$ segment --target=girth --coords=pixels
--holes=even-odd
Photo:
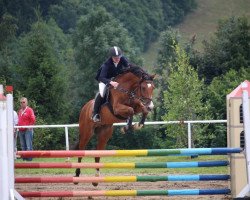
[[[111,106],[110,102],[106,101],[103,105],[103,106],[107,106],[112,114],[117,118],[121,120],[126,120],[128,119],[119,115],[115,115],[114,112],[112,105]]]

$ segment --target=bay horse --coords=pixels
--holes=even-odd
[[[101,106],[100,112],[101,122],[94,122],[91,117],[92,117],[93,108],[94,104],[94,99],[91,100],[84,105],[81,110],[79,120],[79,140],[76,146],[75,150],[84,150],[94,133],[97,135],[97,143],[96,150],[104,150],[108,141],[111,137],[113,132],[113,124],[121,122],[128,122],[126,126],[121,129],[125,132],[129,130],[139,129],[143,127],[144,123],[149,111],[153,109],[154,105],[152,101],[154,86],[153,80],[156,75],[151,75],[145,72],[142,68],[132,65],[121,74],[117,76],[114,80],[119,83],[118,88],[110,88],[108,94],[108,102]],[[132,125],[133,116],[142,112],[142,118],[138,124]],[[79,178],[80,172],[80,168],[77,168],[75,172],[75,176]],[[95,157],[95,162],[99,163],[101,157]],[[78,157],[78,163],[81,163],[82,157]],[[96,168],[97,172],[96,176],[99,176],[99,169]],[[91,183],[95,186],[97,186],[97,183]]]

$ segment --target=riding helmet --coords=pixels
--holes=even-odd
[[[111,47],[109,51],[109,56],[111,57],[115,57],[123,55],[122,54],[122,52],[120,48],[116,46],[112,46],[114,47]]]

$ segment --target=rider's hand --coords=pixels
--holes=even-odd
[[[119,83],[114,81],[110,81],[110,85],[111,85],[116,89],[118,87]]]

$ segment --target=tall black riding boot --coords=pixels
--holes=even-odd
[[[103,99],[100,94],[101,93],[98,93],[95,98],[94,106],[93,110],[93,114],[92,118],[94,122],[98,122],[100,121],[100,117],[99,113],[100,109]]]

